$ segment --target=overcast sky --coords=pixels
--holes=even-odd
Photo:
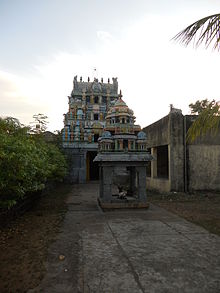
[[[220,100],[219,72],[220,64],[220,53],[211,49],[185,47],[171,40],[179,31],[200,18],[220,12],[220,4],[218,0],[94,0],[0,0],[0,115],[18,117],[22,123],[29,124],[34,114],[41,113],[48,115],[50,123],[49,129],[54,130],[63,128],[63,115],[68,109],[68,96],[71,92],[75,75],[82,76],[84,81],[89,77],[94,77],[94,68],[96,68],[98,78],[118,77],[119,87],[128,106],[133,109],[138,123],[143,127],[148,125],[168,114],[170,104],[182,109],[184,114],[189,113],[188,108],[189,103],[205,98]]]

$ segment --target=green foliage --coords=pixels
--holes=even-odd
[[[215,100],[209,101],[207,100],[209,99],[205,99],[200,101],[198,100],[193,104],[194,103],[189,104],[189,108],[190,108],[192,116],[194,114],[201,114],[204,110],[208,109],[212,109],[216,104]]]
[[[0,207],[4,207],[7,206],[9,208],[15,204],[17,200],[33,192],[41,190],[45,187],[45,183],[49,180],[53,180],[58,181],[62,180],[66,173],[66,164],[64,156],[56,146],[45,142],[42,136],[36,135],[37,134],[32,135],[29,133],[30,129],[20,124],[17,119],[12,118],[0,119]]]
[[[196,101],[195,105],[191,103],[189,106],[191,110],[191,114],[198,114],[198,116],[189,129],[187,133],[187,141],[193,141],[198,137],[208,135],[206,134],[216,135],[219,129],[220,121],[220,108],[219,103],[214,100],[210,101],[206,99],[201,101]]]

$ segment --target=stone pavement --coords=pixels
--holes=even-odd
[[[97,182],[81,185],[75,185],[68,199],[68,208],[63,225],[57,238],[50,248],[47,266],[47,273],[39,287],[28,292],[68,292],[109,293],[176,292],[200,292],[220,292],[220,237],[209,233],[205,230],[152,204],[148,210],[122,210],[103,212],[97,205],[98,186]],[[59,259],[59,255],[65,255],[64,261]]]

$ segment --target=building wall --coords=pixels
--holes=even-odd
[[[203,145],[189,145],[188,148],[188,187],[189,191],[198,190],[220,190],[220,145],[207,145],[201,144]]]
[[[196,116],[187,115],[183,116],[180,111],[171,111],[168,115],[156,122],[142,129],[146,132],[148,141],[148,147],[151,148],[151,152],[155,158],[155,161],[151,163],[151,177],[147,177],[147,188],[162,191],[160,192],[175,191],[213,190],[220,190],[220,128],[215,136],[206,136],[198,139],[193,142],[186,142],[186,133]],[[168,144],[169,175],[167,179],[157,177],[157,157],[159,148],[157,147]]]
[[[169,116],[170,118],[170,126],[169,137],[170,144],[169,142],[170,150],[169,160],[170,168],[170,191],[184,191],[184,137],[183,116],[181,112],[170,112]]]
[[[147,191],[148,190],[154,190],[162,192],[169,192],[171,188],[170,185],[170,180],[163,179],[157,178],[153,178],[153,177],[151,178],[147,177],[146,182]]]
[[[171,191],[184,191],[184,154],[183,150],[184,146],[183,125],[183,116],[181,112],[170,112],[168,115],[156,122],[144,128],[143,130],[147,135],[148,147],[151,148],[151,152],[155,159],[151,164],[151,177],[147,177],[147,188],[166,192]],[[158,151],[160,146],[164,146],[167,145],[168,149],[168,167],[169,171],[168,174],[168,178],[158,178],[157,161]]]
[[[200,190],[220,190],[220,127],[215,135],[205,135],[207,136],[197,138],[194,142],[187,142],[187,175],[188,181],[187,183],[189,191]],[[188,130],[192,122],[196,117],[188,114],[185,119],[186,119],[186,126]]]
[[[147,135],[147,142],[149,147],[152,147],[160,145],[165,145],[169,144],[170,139],[169,134],[169,122],[170,118],[168,114],[167,116],[166,116],[154,123],[144,128],[143,130]]]
[[[66,178],[66,180],[70,183],[85,183],[86,179],[86,150],[81,149],[65,148],[64,151],[67,158],[68,166],[68,174]]]

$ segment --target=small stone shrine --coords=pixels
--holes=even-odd
[[[148,207],[146,192],[146,170],[147,162],[152,160],[154,158],[147,152],[147,145],[146,134],[142,132],[140,126],[135,124],[135,119],[133,111],[129,108],[123,100],[120,92],[119,97],[115,103],[109,109],[106,116],[106,125],[101,137],[98,139],[99,145],[98,153],[93,162],[99,162],[99,177],[100,187],[98,200],[102,208],[139,208]]]

